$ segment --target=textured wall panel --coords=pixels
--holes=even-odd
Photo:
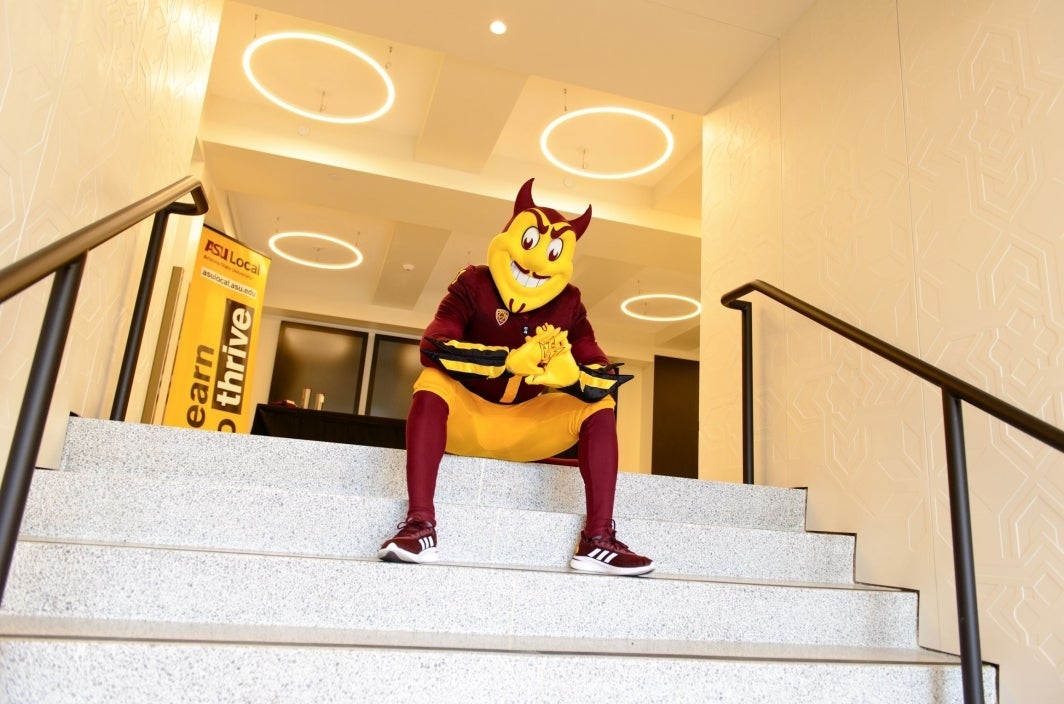
[[[784,288],[817,306],[913,353],[918,347],[904,125],[895,6],[891,0],[870,0],[861,2],[820,2],[781,41],[781,78]],[[788,353],[789,465],[770,477],[774,483],[810,486],[809,528],[859,531],[857,579],[910,587],[933,582],[926,438],[920,388],[905,372],[792,314],[784,327]],[[934,589],[921,602],[921,635],[932,642],[938,637]]]
[[[781,39],[779,53],[780,136],[749,143],[750,150],[781,153],[781,238],[740,256],[775,273],[782,252],[783,287],[1059,427],[1064,427],[1064,166],[1064,3],[1029,0],[821,0]],[[921,589],[921,643],[956,650],[957,630],[940,393],[793,315],[763,325],[761,345],[786,350],[785,372],[761,372],[784,377],[783,401],[762,406],[775,428],[785,425],[786,447],[766,468],[769,483],[810,486],[810,528],[858,531],[858,578]],[[1060,454],[968,407],[965,414],[984,658],[1001,664],[1002,702],[1056,702],[1064,685],[1064,462]],[[721,143],[771,123],[724,106],[706,119]],[[704,237],[704,271],[735,255],[741,244]],[[772,163],[775,153],[732,157],[718,165],[707,149],[706,173],[720,177],[732,163]],[[763,173],[758,182],[735,180],[734,202],[747,203],[773,176]],[[762,213],[735,208],[727,225],[740,232],[761,221]],[[721,347],[738,345],[738,334],[707,315]],[[733,91],[736,95],[772,84],[762,73],[750,73]],[[738,414],[738,401],[721,394],[718,415]],[[704,346],[702,356],[721,354]]]
[[[0,61],[11,62],[0,69],[0,264],[7,264],[188,174],[221,8],[221,0],[72,2],[46,0],[3,3],[4,22],[0,26]],[[131,301],[150,225],[145,224],[90,254],[40,460],[47,465],[54,460],[69,411],[95,416],[107,415],[131,309]],[[0,309],[0,366],[5,393],[0,403],[0,442],[9,443],[50,283],[45,282]]]
[[[704,130],[703,248],[702,287],[703,306],[700,370],[700,416],[699,461],[701,478],[742,481],[740,391],[740,352],[737,335],[741,325],[741,313],[724,308],[717,303],[725,292],[756,278],[778,283],[783,275],[779,157],[780,114],[779,109],[778,49],[774,46],[706,119]],[[786,425],[781,420],[783,379],[785,351],[782,347],[756,345],[755,422],[760,430],[755,455],[757,466],[764,467],[786,451]],[[765,340],[765,330],[780,324],[780,311],[760,306],[754,321],[756,339]]]
[[[919,216],[914,226],[922,357],[1059,427],[1064,426],[1064,314],[1064,216],[1060,208],[1064,178],[1064,49],[1058,40],[1064,30],[1064,4],[1029,1],[931,3],[903,0],[899,5],[910,148],[912,203]],[[1031,439],[971,409],[965,410],[981,621],[985,656],[1005,663],[1001,675],[1003,701],[1053,701],[1064,688],[1064,616],[1058,604],[1064,572],[1064,458]],[[940,614],[944,647],[956,647],[956,628],[944,453],[939,446],[934,457],[936,563],[943,608]]]

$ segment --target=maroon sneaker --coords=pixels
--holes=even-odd
[[[409,519],[396,526],[400,529],[397,534],[384,542],[378,552],[378,558],[384,561],[392,562],[425,563],[437,562],[439,558],[437,547],[437,535],[434,523],[413,519]]]
[[[633,576],[651,572],[655,567],[652,560],[631,551],[628,546],[616,539],[615,531],[611,529],[601,535],[589,536],[582,531],[575,555],[571,558],[570,567],[575,570],[605,574]]]

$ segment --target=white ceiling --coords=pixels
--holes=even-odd
[[[702,117],[813,0],[540,0],[534,2],[409,0],[371,3],[328,0],[260,0],[255,5],[225,2],[198,143],[212,205],[207,223],[265,253],[272,234],[293,230],[325,233],[356,245],[366,257],[361,267],[342,271],[310,269],[273,256],[265,305],[305,317],[416,329],[425,326],[454,274],[467,263],[483,263],[488,242],[508,220],[518,187],[533,176],[536,202],[574,215],[593,205],[594,219],[578,247],[573,281],[581,290],[600,341],[612,354],[646,360],[656,353],[697,358],[698,319],[675,323],[637,321],[620,313],[620,302],[633,295],[659,292],[699,297]],[[242,54],[251,40],[280,31],[306,31],[343,39],[384,65],[396,88],[395,104],[386,115],[369,123],[340,125],[308,119],[276,107],[254,89],[242,71]],[[640,109],[671,127],[676,149],[666,163],[648,174],[625,180],[601,180],[570,174],[549,163],[539,149],[540,133],[564,112],[605,105]],[[274,44],[256,54],[254,66],[258,78],[280,97],[311,112],[332,116],[373,112],[386,95],[379,77],[354,57],[318,44]],[[596,116],[571,121],[552,135],[551,150],[580,171],[631,171],[655,159],[665,143],[659,132],[632,118]],[[299,256],[333,262],[338,253],[328,247],[303,247]],[[510,31],[497,37],[487,30],[492,19],[506,20]],[[679,310],[668,305],[644,312],[671,316]]]

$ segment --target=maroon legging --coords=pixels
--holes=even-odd
[[[435,522],[434,497],[439,466],[445,450],[447,423],[449,408],[443,399],[430,391],[419,391],[414,393],[406,424],[406,441],[407,453],[406,476],[409,501],[408,518]],[[599,535],[611,529],[617,478],[618,456],[615,416],[612,409],[604,409],[594,413],[583,422],[579,435],[578,453],[579,470],[584,483],[586,504],[586,530],[589,535]]]

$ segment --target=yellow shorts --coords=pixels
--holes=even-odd
[[[609,395],[596,403],[588,403],[565,393],[546,393],[522,403],[510,405],[490,402],[465,389],[460,383],[440,370],[430,367],[423,370],[414,385],[414,391],[429,391],[442,398],[449,407],[446,453],[524,462],[548,458],[571,447],[578,441],[580,429],[585,420],[597,411],[615,408],[615,401]]]

